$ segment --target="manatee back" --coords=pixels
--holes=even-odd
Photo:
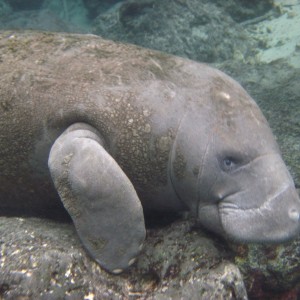
[[[193,85],[196,86],[193,74],[189,69],[193,64],[182,59],[139,47],[112,42],[93,36],[27,32],[2,32],[0,36],[0,90],[1,104],[0,133],[1,137],[0,156],[1,175],[0,180],[1,207],[17,207],[23,211],[49,211],[62,208],[52,184],[47,167],[49,150],[55,139],[70,125],[77,122],[86,122],[99,130],[105,139],[107,149],[118,162],[140,192],[144,192],[145,198],[155,190],[158,196],[168,183],[168,157],[180,120],[185,112],[187,100],[191,102]]]

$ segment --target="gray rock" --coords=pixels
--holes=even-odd
[[[227,259],[229,253],[218,240],[214,242],[202,232],[191,228],[191,224],[185,221],[178,221],[161,229],[149,229],[144,251],[132,269],[126,273],[118,276],[108,274],[87,256],[79,241],[71,224],[33,218],[25,219],[0,217],[1,250],[0,299],[127,299],[247,299],[247,295],[239,269]]]
[[[242,27],[231,18],[228,14],[224,13],[224,9],[211,1],[207,1],[191,0],[187,1],[131,0],[118,3],[115,6],[99,15],[94,21],[93,26],[94,28],[93,33],[115,40],[125,41],[146,47],[163,51],[203,62],[211,62],[222,61],[233,58],[237,55],[246,55],[250,46],[254,43],[254,39],[249,39]]]
[[[277,246],[271,245],[267,246],[259,245],[240,246],[238,253],[235,258],[235,262],[245,277],[245,283],[250,299],[273,299],[275,295],[280,299],[298,299],[300,284],[300,239],[287,244]]]

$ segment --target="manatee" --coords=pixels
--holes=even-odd
[[[3,31],[0,40],[0,200],[1,215],[57,217],[64,210],[70,215],[82,244],[93,259],[109,272],[120,273],[133,263],[141,250],[146,233],[144,215],[149,213],[162,215],[185,212],[209,230],[224,238],[242,242],[281,242],[295,237],[299,232],[300,201],[292,179],[281,157],[279,148],[268,124],[255,102],[237,82],[220,71],[203,64],[151,50],[107,40],[91,35]]]

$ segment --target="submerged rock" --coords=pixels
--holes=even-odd
[[[300,284],[300,239],[285,245],[274,246],[274,245],[265,246],[261,245],[255,245],[241,246],[236,249],[238,254],[235,258],[236,265],[239,267],[245,279],[245,283],[250,299],[273,299],[276,295],[277,299],[298,299]]]
[[[224,9],[211,1],[201,1],[195,0],[185,1],[131,0],[118,3],[110,9],[100,14],[93,22],[93,33],[112,39],[132,43],[146,47],[159,50],[200,61],[205,62],[213,62],[231,59],[238,55],[246,55],[253,42],[253,39],[248,39],[242,27],[231,18],[228,14],[224,13]]]
[[[238,268],[229,261],[229,253],[220,242],[211,240],[201,231],[192,229],[190,223],[186,221],[179,221],[160,229],[148,229],[148,236],[143,252],[139,257],[137,262],[128,272],[121,275],[111,275],[104,271],[92,260],[87,256],[79,241],[71,224],[33,218],[12,218],[0,217],[1,248],[0,299],[7,299],[173,299],[248,299],[241,274]]]
[[[300,284],[300,239],[285,245],[274,246],[250,245],[231,245],[231,251],[224,240],[214,239],[199,228],[194,228],[190,222],[180,220],[160,228],[152,228],[147,231],[148,236],[142,253],[135,264],[126,273],[119,275],[112,275],[104,271],[87,255],[80,242],[71,223],[64,223],[35,218],[0,217],[1,252],[0,261],[1,268],[0,277],[0,299],[116,299],[247,299],[247,291],[251,299],[296,299]]]

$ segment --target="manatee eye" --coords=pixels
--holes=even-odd
[[[236,166],[236,162],[234,158],[230,157],[225,157],[222,162],[222,169],[227,172],[232,171]]]
[[[231,151],[225,151],[219,155],[218,157],[219,167],[225,172],[229,172],[227,173],[233,172],[237,170],[251,161],[251,156],[247,153],[243,152]]]
[[[232,166],[233,162],[230,158],[225,158],[224,160],[224,164],[227,168]]]

